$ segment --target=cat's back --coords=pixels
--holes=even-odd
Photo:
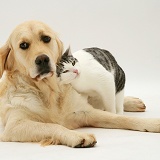
[[[80,65],[81,69],[82,72],[83,70],[83,73],[88,73],[88,75],[92,75],[91,74],[96,72],[100,73],[101,72],[106,72],[105,68],[99,63],[91,53],[84,50],[80,50],[78,51],[73,53],[73,55],[78,61]]]
[[[78,51],[73,53],[73,56],[78,60],[80,67],[81,71],[80,76],[75,79],[72,83],[73,86],[80,92],[88,92],[89,94],[89,95],[100,88],[102,88],[101,84],[107,84],[107,80],[110,80],[111,77],[113,80],[113,75],[109,72],[96,60],[93,55],[88,52],[87,52],[84,50],[80,50]]]
[[[91,56],[92,55],[88,53],[84,50],[79,50],[71,54],[81,63],[88,63],[88,60],[92,60],[94,58]]]
[[[118,64],[116,60],[112,54],[109,51],[95,47],[91,47],[93,48],[86,48],[82,50],[78,51],[73,54],[74,58],[75,56],[81,64],[82,69],[85,72],[89,71],[88,72],[91,78],[94,78],[92,77],[93,75],[95,79],[96,78],[99,76],[102,79],[107,77],[114,76],[115,85],[116,89],[116,93],[120,91],[124,88],[125,82],[125,74],[123,70]],[[93,74],[92,76],[90,75]],[[93,79],[92,80],[93,82]]]

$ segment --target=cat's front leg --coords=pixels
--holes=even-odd
[[[95,109],[99,109],[105,111],[111,112],[112,113],[116,113],[115,98],[114,92],[111,96],[111,92],[110,94],[106,96],[105,92],[101,91],[99,91],[94,97],[90,97],[89,95],[88,99],[88,103],[92,105]]]
[[[124,110],[124,105],[123,107],[124,99],[124,89],[120,91],[116,94],[116,113],[122,115]]]
[[[108,75],[104,81],[101,81],[101,85],[98,89],[97,87],[97,92],[100,98],[101,103],[102,101],[101,105],[103,105],[104,111],[107,111],[112,113],[116,113],[116,103],[115,90],[115,86],[113,77],[110,75]]]

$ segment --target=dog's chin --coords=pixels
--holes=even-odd
[[[35,75],[37,76],[31,78],[37,81],[41,81],[43,79],[50,77],[52,77],[54,73],[53,71],[49,71],[51,72]]]

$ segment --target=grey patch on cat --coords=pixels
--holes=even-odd
[[[114,72],[114,78],[115,82],[116,92],[117,93],[124,89],[125,83],[125,74],[121,67],[119,66],[117,62],[113,56],[109,51],[102,49],[94,47],[92,48],[88,48],[82,49],[85,51],[91,54],[105,69],[110,72],[113,70]]]
[[[60,77],[60,76],[64,71],[64,64],[62,63],[70,63],[74,66],[76,63],[77,62],[79,61],[75,58],[74,58],[72,54],[70,54],[70,47],[69,47],[62,56],[59,62],[56,66],[56,68],[57,76]]]
[[[63,63],[59,62],[56,66],[56,72],[58,77],[60,77],[60,76],[63,71],[64,67]]]

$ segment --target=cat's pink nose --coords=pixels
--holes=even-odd
[[[73,72],[78,74],[78,70],[76,69],[74,69]]]

